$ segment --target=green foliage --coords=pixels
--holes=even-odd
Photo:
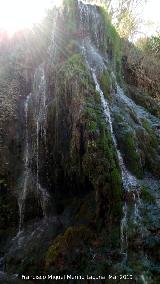
[[[91,181],[99,187],[102,188],[101,189],[110,201],[112,215],[116,218],[121,215],[121,179],[119,167],[116,152],[113,145],[111,134],[109,128],[108,130],[106,124],[101,107],[98,103],[96,108],[86,108],[86,116],[85,118],[86,126],[89,132],[89,139],[87,147],[87,151],[84,157],[83,164],[84,170],[85,168],[85,173],[89,176]]]
[[[121,198],[121,184],[118,177],[119,167],[116,152],[114,148],[109,128],[107,130],[107,127],[103,113],[99,95],[96,91],[87,69],[80,54],[75,54],[70,57],[59,66],[57,71],[61,79],[58,85],[60,89],[60,92],[65,98],[67,90],[65,86],[69,86],[68,98],[76,99],[76,105],[80,104],[84,110],[81,114],[80,120],[84,127],[84,134],[85,140],[84,149],[84,154],[82,158],[82,167],[84,174],[96,188],[101,181],[101,187],[104,187],[106,192],[111,199],[111,204],[115,197],[118,203]],[[78,135],[76,128],[72,134],[72,139],[70,143],[70,154],[69,163],[65,163],[67,172],[73,173],[73,170],[76,175],[80,174],[79,161],[79,154],[74,146],[77,140]],[[76,88],[76,93],[72,91],[72,85],[74,86],[74,91]],[[121,206],[121,201],[119,204],[119,209]],[[113,206],[112,210],[113,210],[117,207]],[[106,187],[106,183],[110,185]],[[115,178],[113,177],[115,173]],[[117,216],[119,216],[118,212]]]
[[[128,157],[129,155],[131,156],[131,160],[134,161],[136,161],[138,157],[137,158],[137,153],[136,153],[134,141],[132,136],[128,135],[129,133],[125,136],[125,141],[127,153]]]
[[[76,22],[76,1],[74,0],[64,0],[64,6],[65,22],[65,28],[68,35],[68,31],[73,37],[73,34],[76,30],[77,25]]]
[[[158,34],[159,35],[144,38],[140,38],[137,42],[137,46],[141,49],[142,49],[143,52],[154,55],[155,56],[160,58],[160,35]]]
[[[148,120],[147,119],[143,119],[142,121],[142,125],[148,133],[149,135],[149,144],[151,148],[155,148],[155,150],[158,146],[158,139],[156,135],[154,130],[152,128]]]
[[[116,200],[117,199],[120,197],[119,194],[119,188],[121,188],[121,178],[120,173],[117,168],[114,168],[111,173],[111,178],[114,191],[113,189],[113,196],[116,198],[112,198]]]
[[[132,39],[139,29],[139,25],[142,23],[142,19],[140,17],[139,10],[142,9],[146,1],[144,0],[118,0],[120,1],[109,0],[110,4],[109,9],[113,21],[121,37]],[[104,0],[104,2],[108,2],[108,0],[106,1]]]
[[[61,85],[62,84],[70,80],[75,79],[73,80],[79,79],[80,81],[80,85],[88,86],[89,84],[89,75],[88,71],[85,66],[83,61],[83,57],[78,53],[76,54],[74,54],[71,56],[59,66],[57,66],[58,71],[57,69],[58,74],[64,78],[64,82],[61,82]]]
[[[89,130],[95,132],[95,131],[97,127],[97,126],[96,122],[92,121],[91,121],[88,126],[89,126]]]
[[[117,24],[116,26],[119,33],[122,38],[127,38],[125,39],[132,38],[134,36],[138,29],[139,22],[138,22],[136,17],[127,10],[125,10],[118,20]]]
[[[150,132],[151,128],[148,120],[147,119],[143,119],[142,122],[142,126],[148,131],[146,132]]]
[[[100,84],[103,91],[105,98],[106,96],[107,100],[110,94],[112,82],[111,80],[111,76],[107,70],[105,70],[101,76],[100,80]]]
[[[116,112],[115,115],[115,120],[117,124],[122,123],[124,122],[124,118],[123,117],[120,113]]]
[[[136,151],[136,146],[135,141],[133,135],[129,132],[125,132],[123,136],[123,137],[122,141],[125,154],[125,158],[127,162],[128,167],[138,178],[142,178],[142,172],[140,167],[139,160],[140,159],[138,151]]]
[[[149,188],[144,185],[142,185],[141,190],[141,196],[144,201],[150,204],[155,204],[155,197],[149,192]]]
[[[147,91],[141,91],[138,87],[131,85],[127,85],[128,95],[133,99],[135,103],[145,108],[152,114],[159,117],[160,115],[160,109],[157,103],[156,102],[155,98],[152,97],[152,93],[151,93]]]
[[[103,49],[104,51],[107,47],[111,52],[112,53],[111,55],[112,63],[113,67],[117,73],[117,75],[119,75],[121,71],[120,69],[121,63],[121,43],[120,38],[115,28],[111,23],[111,19],[104,7],[100,7],[100,10],[103,20],[105,31],[107,41],[105,42],[104,43]]]
[[[113,193],[112,191],[113,196],[113,200],[116,200],[116,203],[114,205],[114,215],[116,216],[121,215],[121,205],[122,197],[121,188],[122,184],[121,177],[119,170],[116,168],[114,168],[111,173],[111,182],[113,189]]]
[[[64,0],[63,3],[66,8],[71,9],[75,7],[76,3],[76,1],[74,0]]]

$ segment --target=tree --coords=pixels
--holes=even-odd
[[[142,23],[140,11],[142,11],[142,7],[146,2],[146,0],[120,0],[115,2],[114,0],[110,4],[110,11],[112,18],[121,37],[129,39],[133,39],[134,35],[138,32],[139,25]],[[105,1],[108,2],[107,0]]]
[[[140,38],[137,42],[137,46],[141,49],[147,54],[152,55],[156,57],[160,58],[160,33],[157,33],[159,34],[150,37]]]
[[[102,4],[106,7],[112,19],[112,21],[119,33],[121,37],[129,39],[132,39],[133,37],[138,31],[139,26],[142,20],[141,19],[140,11],[142,11],[142,6],[148,1],[146,0],[116,0],[118,1],[112,0],[100,0],[94,1],[96,0],[90,0],[89,2],[93,3]]]

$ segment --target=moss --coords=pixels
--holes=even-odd
[[[143,185],[142,184],[141,191],[141,196],[144,201],[150,204],[155,204],[155,197],[152,196],[154,195],[151,195],[150,191],[149,193],[149,188],[147,186]]]
[[[76,1],[74,0],[64,0],[63,3],[65,7],[70,8],[74,8],[76,4]]]
[[[87,138],[89,138],[87,148],[87,152],[86,154],[88,157],[94,153],[98,156],[98,152],[102,157],[102,168],[104,163],[106,164],[108,160],[110,165],[107,168],[110,166],[115,166],[116,164],[114,160],[116,160],[116,155],[115,150],[113,146],[110,131],[107,127],[105,120],[103,117],[103,113],[101,108],[100,107],[96,109],[94,108],[86,108],[85,119],[86,127],[92,135]],[[90,167],[87,168],[90,169]]]
[[[93,233],[90,229],[85,226],[81,225],[83,226],[75,227],[70,227],[65,231],[63,235],[59,235],[53,242],[53,243],[49,248],[46,255],[45,261],[46,263],[46,267],[48,267],[51,265],[55,265],[58,263],[58,259],[63,255],[67,254],[68,253],[70,254],[72,250],[73,250],[77,247],[79,247],[84,246],[84,245],[89,243],[93,238],[94,237]]]
[[[82,202],[78,211],[75,217],[75,218],[77,221],[81,221],[90,222],[94,220],[96,216],[95,216],[96,214],[95,209],[96,207],[95,192],[92,192],[88,194]]]
[[[125,159],[127,163],[129,170],[135,174],[138,178],[142,178],[142,170],[139,163],[140,158],[139,155],[138,151],[136,149],[135,141],[133,135],[129,132],[128,131],[124,133],[123,136],[122,140],[124,152],[125,152]]]
[[[80,157],[76,147],[77,147],[79,142],[76,138],[80,139],[76,129],[72,133],[72,140],[70,143],[70,160],[66,164],[66,171],[75,172],[76,175],[81,175],[82,169],[85,176],[89,177],[90,182],[95,185],[99,183],[100,177],[104,187],[106,183],[110,185],[108,190],[112,193],[107,193],[111,197],[115,187],[117,193],[113,196],[117,198],[119,187],[119,196],[121,191],[121,186],[118,178],[112,185],[113,173],[118,172],[120,173],[117,156],[110,133],[109,127],[107,128],[99,96],[96,91],[94,84],[80,54],[78,53],[67,58],[58,68],[58,75],[60,78],[60,85],[58,82],[61,94],[67,94],[68,99],[76,100],[76,105],[81,105],[81,109],[84,109],[80,118],[80,122],[84,130],[83,135],[84,139],[83,152],[83,156],[79,162]],[[102,76],[101,81],[106,95],[110,92],[111,84],[109,73],[106,71]],[[117,35],[113,27],[109,26],[109,34],[106,29],[106,34],[109,45],[110,44],[116,45]],[[72,9],[73,1],[65,3],[67,9]],[[76,89],[75,93],[72,88]],[[114,45],[114,53],[116,48]]]
[[[84,157],[83,162],[83,167],[85,172],[90,178],[91,182],[96,185],[103,192],[104,198],[108,199],[111,207],[112,216],[119,217],[121,209],[121,179],[119,165],[116,152],[114,147],[112,138],[111,136],[109,127],[107,128],[106,122],[103,116],[103,112],[100,106],[96,108],[94,108],[86,112],[87,116],[85,120],[87,127],[89,130],[89,135],[88,139],[87,151]],[[91,128],[91,125],[94,125],[94,127]],[[104,203],[104,200],[100,201]],[[117,204],[115,207],[115,203]]]
[[[145,108],[152,114],[159,117],[160,116],[160,112],[159,105],[157,103],[156,98],[152,97],[152,93],[151,95],[148,91],[143,91],[136,87],[132,85],[126,85],[127,87],[128,92],[128,96],[132,98],[135,102],[137,104]]]
[[[65,175],[79,178],[83,184],[86,178],[87,178],[92,185],[97,191],[102,190],[109,203],[112,208],[113,212],[115,212],[113,201],[115,197],[114,203],[118,203],[121,198],[121,185],[118,178],[112,183],[113,179],[113,173],[120,171],[116,152],[110,132],[109,124],[107,127],[99,95],[95,89],[95,85],[85,64],[81,55],[79,54],[74,54],[66,60],[59,66],[57,71],[58,79],[56,83],[57,88],[59,88],[59,95],[63,101],[63,105],[69,105],[69,111],[72,121],[76,121],[74,125],[72,125],[72,131],[70,134],[71,139],[67,149],[66,142],[64,146],[67,152],[65,160],[63,162],[65,169]],[[114,189],[117,190],[115,194],[113,193]],[[100,203],[96,206],[100,207]],[[116,217],[120,217],[118,213]],[[68,147],[70,151],[68,154]],[[108,81],[109,79],[109,73],[108,75]]]
[[[86,128],[89,131],[94,133],[96,131],[97,127],[97,119],[96,114],[94,109],[90,107],[87,107],[86,110],[85,115],[85,119],[87,123]]]
[[[73,40],[71,39],[66,47],[67,50],[69,55],[71,56],[76,53],[78,52],[78,42],[75,40]]]
[[[111,19],[106,10],[104,7],[100,7],[100,13],[101,13],[104,25],[106,37],[106,41],[104,41],[103,51],[104,50],[105,50],[107,46],[109,52],[110,51],[113,53],[109,56],[111,57],[112,65],[117,74],[117,78],[120,78],[121,70],[121,43],[120,38],[115,28],[111,23]]]
[[[64,3],[64,7],[65,23],[65,28],[67,32],[71,33],[71,36],[76,30],[76,1],[74,0],[64,0],[63,5]]]
[[[79,244],[80,241],[87,242],[91,240],[93,236],[93,235],[90,229],[85,226],[81,226],[79,227],[70,227],[65,231],[64,236],[65,242],[66,242],[68,247],[71,247],[75,245]]]
[[[58,75],[63,79],[60,84],[60,88],[63,88],[63,84],[65,88],[67,83],[71,83],[69,81],[73,79],[76,85],[76,80],[79,80],[80,88],[83,86],[86,88],[89,88],[90,86],[90,80],[89,73],[84,63],[83,57],[78,53],[76,54],[74,54],[71,56],[64,62],[60,65],[57,71]]]
[[[91,101],[92,103],[92,95],[94,95],[94,88],[90,76],[89,72],[84,63],[83,58],[79,53],[73,55],[66,60],[58,67],[57,74],[58,78],[56,87],[58,91],[60,103],[64,103],[61,108],[67,105],[69,106],[69,110],[64,108],[64,112],[69,113],[66,121],[73,121],[67,125],[68,129],[73,132],[69,133],[71,139],[67,148],[65,142],[65,146],[69,155],[66,159],[65,163],[65,171],[67,175],[73,175],[80,176],[81,174],[80,161],[80,152],[78,151],[78,147],[85,147],[81,144],[84,142],[80,140],[83,134],[80,129],[84,128],[90,133],[95,133],[97,127],[96,116],[92,107]],[[64,117],[60,118],[64,121]],[[83,179],[81,175],[81,177],[81,182]],[[94,104],[96,105],[96,101]],[[70,149],[70,151],[67,150]]]
[[[111,76],[107,70],[105,70],[101,76],[100,80],[100,84],[103,91],[105,97],[108,98],[110,94],[111,88],[111,84],[112,84],[111,80]]]
[[[116,124],[123,123],[124,121],[124,120],[123,116],[119,113],[116,112],[114,115],[115,120]]]
[[[112,140],[111,135],[108,130],[107,132],[106,130],[106,126],[105,122],[101,121],[99,121],[100,123],[99,127],[100,129],[100,136],[98,142],[99,148],[104,152],[106,159],[112,160],[113,156],[113,153],[114,149],[112,147]]]
[[[121,215],[121,204],[122,198],[121,185],[122,185],[120,173],[117,168],[114,168],[111,173],[111,182],[113,189],[113,200],[116,200],[116,203],[114,204],[113,211],[113,215],[116,216]]]
[[[152,172],[154,175],[159,177],[159,138],[156,134],[155,130],[152,129],[150,123],[149,125],[148,120],[143,120],[143,128],[141,127],[142,128],[139,127],[136,132],[138,138],[139,144],[139,148],[141,149],[143,156],[142,155],[143,161],[142,159],[145,169],[146,169]]]
[[[142,122],[143,129],[144,127],[147,132],[148,132],[149,136],[150,143],[149,143],[151,147],[156,148],[157,148],[159,144],[158,141],[157,137],[155,133],[151,127],[151,126],[148,120],[147,119],[143,119]]]
[[[92,132],[96,132],[95,131],[97,127],[97,123],[93,121],[90,121],[88,125],[88,129]]]
[[[142,123],[143,129],[144,127],[147,131],[148,132],[151,130],[150,125],[147,119],[142,119]]]

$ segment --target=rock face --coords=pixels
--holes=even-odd
[[[2,228],[2,239],[0,246],[1,261],[7,272],[14,273],[38,273],[40,269],[44,273],[50,272],[55,273],[73,271],[87,273],[104,273],[113,272],[120,265],[119,271],[136,270],[136,262],[135,249],[131,245],[132,241],[142,246],[143,241],[147,244],[150,227],[150,221],[147,229],[143,227],[145,223],[141,215],[144,205],[149,207],[151,202],[155,213],[157,193],[153,196],[146,188],[151,183],[151,177],[146,176],[146,172],[150,171],[155,177],[155,192],[158,187],[160,153],[158,129],[159,119],[142,107],[134,102],[135,90],[121,81],[120,88],[121,69],[120,40],[106,13],[102,8],[77,1],[64,1],[63,8],[53,13],[54,26],[49,30],[50,40],[45,51],[40,58],[35,56],[36,60],[28,55],[24,56],[23,63],[33,68],[25,69],[20,76],[15,70],[15,78],[8,78],[9,84],[4,86],[8,96],[2,91],[4,98],[2,125],[2,145],[0,152],[3,166],[0,175],[1,196],[0,196]],[[127,266],[127,260],[130,261],[130,255],[134,255],[133,262]],[[111,262],[106,264],[106,253]],[[141,247],[141,260],[145,257]],[[138,270],[144,272],[143,264]],[[140,228],[147,234],[143,237]],[[7,235],[6,243],[3,239]],[[16,231],[16,237],[12,238]],[[151,248],[148,253],[152,254]],[[43,249],[39,252],[41,245]]]

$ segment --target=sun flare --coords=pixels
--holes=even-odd
[[[26,28],[30,28],[34,23],[38,23],[43,17],[47,8],[51,7],[51,5],[59,6],[61,2],[61,0],[4,0],[6,1],[2,0],[0,2],[0,29],[6,30],[9,34],[13,34],[15,32],[20,29]]]

